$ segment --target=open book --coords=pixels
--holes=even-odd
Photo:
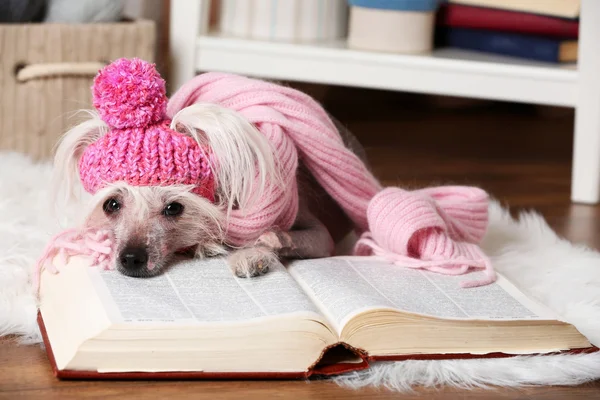
[[[448,276],[397,267],[371,257],[340,257],[290,262],[286,267],[279,265],[263,276],[249,279],[235,278],[222,258],[180,261],[162,275],[146,279],[133,278],[87,266],[87,259],[75,257],[55,275],[42,273],[39,322],[56,376],[68,378],[271,377],[307,377],[313,374],[330,374],[366,368],[370,360],[385,359],[481,357],[594,350],[588,340],[571,325],[563,322],[547,308],[529,299],[502,276],[493,285],[467,289],[458,286],[465,276]]]

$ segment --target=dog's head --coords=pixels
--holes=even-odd
[[[106,186],[93,196],[84,217],[86,228],[112,231],[114,239],[114,257],[116,269],[126,275],[137,277],[153,276],[159,273],[167,266],[177,253],[190,255],[194,253],[204,256],[216,255],[224,252],[222,223],[223,215],[220,208],[202,197],[192,192],[193,187],[180,185],[167,186],[141,187],[120,182]]]

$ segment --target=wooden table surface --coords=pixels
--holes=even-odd
[[[526,106],[478,103],[471,107],[459,108],[432,106],[430,98],[365,90],[335,88],[328,92],[324,100],[332,114],[354,131],[366,147],[374,173],[387,184],[396,184],[412,188],[435,184],[472,184],[481,186],[515,211],[534,208],[542,213],[554,229],[567,238],[596,248],[600,247],[600,206],[571,205],[569,197],[573,117],[569,111],[556,110],[540,114],[538,109]],[[156,382],[126,381],[119,382],[59,381],[53,377],[44,353],[39,345],[17,346],[13,339],[0,339],[0,399],[37,398],[49,399],[88,398],[180,398],[207,399],[211,398],[344,399],[545,399],[600,398],[600,382],[574,387],[551,387],[489,390],[417,389],[415,393],[395,393],[382,389],[349,390],[325,381],[178,381]]]
[[[375,400],[394,399],[511,399],[571,399],[576,397],[584,399],[600,398],[600,383],[586,385],[575,388],[542,388],[483,390],[474,390],[468,391],[453,389],[427,390],[417,389],[416,393],[404,394],[395,393],[385,390],[369,389],[353,390],[342,388],[331,382],[279,381],[177,381],[151,382],[129,381],[116,382],[90,381],[58,381],[53,377],[44,353],[38,346],[17,346],[9,340],[0,338],[0,399],[38,398],[47,400],[52,399],[83,399],[87,398],[110,399],[137,398],[184,399],[281,399],[369,399]]]

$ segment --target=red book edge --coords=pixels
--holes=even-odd
[[[437,25],[443,26],[500,31],[514,33],[548,36],[565,39],[578,39],[579,21],[535,14],[513,11],[479,7],[457,4],[443,4],[439,9],[436,20]]]
[[[95,371],[69,370],[59,370],[50,344],[41,312],[38,311],[37,320],[50,364],[55,377],[68,380],[81,379],[89,380],[93,379],[112,380],[189,380],[193,379],[216,380],[234,379],[255,380],[268,379],[272,380],[295,379],[306,379],[314,375],[327,376],[366,369],[369,365],[365,356],[346,345],[341,343],[335,344],[326,348],[310,370],[302,372],[181,372],[114,372],[102,373]],[[329,350],[340,345],[344,346],[362,359],[361,363],[340,363],[329,365],[318,365],[319,362]]]
[[[308,371],[300,372],[119,372],[102,373],[95,371],[69,370],[59,370],[49,341],[41,313],[38,311],[37,320],[51,367],[56,378],[67,380],[242,380],[276,380],[307,379],[313,376],[329,376],[367,369],[369,368],[369,362],[382,361],[431,360],[494,358],[504,358],[518,356],[499,352],[479,355],[465,353],[461,354],[438,354],[426,355],[422,354],[394,356],[370,356],[362,351],[343,343],[337,343],[326,348],[318,359]],[[363,360],[359,363],[339,363],[327,365],[318,365],[331,348],[342,346]],[[581,348],[545,354],[545,355],[568,354],[587,354],[600,351],[596,346]]]

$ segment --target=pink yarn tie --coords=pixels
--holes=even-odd
[[[89,257],[92,266],[97,266],[104,269],[111,269],[113,264],[113,247],[114,241],[111,233],[105,230],[81,229],[68,229],[57,234],[51,238],[44,251],[36,263],[35,270],[33,276],[33,286],[37,293],[39,289],[41,273],[45,269],[54,274],[59,273],[53,261],[57,256],[62,264],[66,264],[72,256],[82,256]]]
[[[359,255],[376,255],[401,266],[423,269],[439,273],[453,275],[465,274],[472,269],[484,270],[487,278],[477,281],[462,282],[461,287],[471,287],[484,285],[495,281],[496,276],[488,258],[477,245],[483,237],[487,223],[487,194],[478,188],[449,186],[447,187],[431,188],[410,192],[397,188],[388,188],[381,191],[371,200],[367,212],[369,231],[363,233],[355,248],[355,253]]]

